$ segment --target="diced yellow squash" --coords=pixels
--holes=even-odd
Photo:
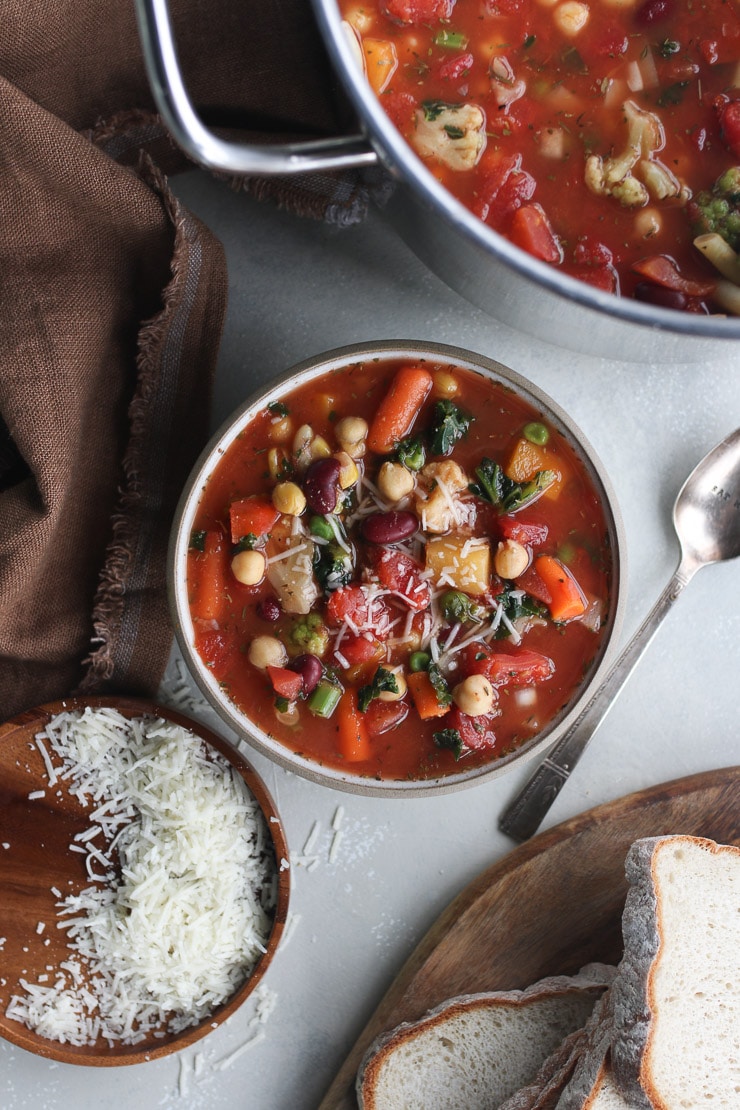
[[[541,495],[548,499],[556,499],[560,494],[563,484],[567,477],[567,471],[560,456],[545,447],[536,445],[524,438],[519,438],[504,470],[507,477],[517,482],[526,482],[534,478],[538,471],[551,470],[556,474],[556,479]]]
[[[447,587],[475,595],[485,592],[490,582],[490,547],[488,540],[450,535],[431,538],[426,545],[426,568],[431,571],[433,583],[439,587]]]
[[[392,41],[366,37],[361,40],[365,59],[366,71],[368,80],[376,94],[381,94],[387,87],[398,66],[398,60],[395,45]]]

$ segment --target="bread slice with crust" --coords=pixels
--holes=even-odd
[[[359,1068],[356,1089],[360,1110],[496,1110],[515,1091],[531,1082],[544,1060],[567,1037],[586,1023],[595,1003],[613,977],[615,969],[595,963],[584,968],[576,975],[551,977],[540,981],[522,991],[492,992],[461,996],[448,1000],[415,1022],[404,1023],[375,1041],[370,1047]]]
[[[642,1110],[669,1110],[710,1106],[715,1110],[738,1110],[740,1103],[740,849],[718,845],[709,839],[678,835],[637,841],[627,854],[626,871],[630,885],[623,917],[624,955],[609,997],[612,1028],[611,1062],[617,1085],[630,1106]]]

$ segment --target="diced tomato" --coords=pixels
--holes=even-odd
[[[514,212],[509,230],[509,236],[512,242],[536,258],[551,264],[559,264],[563,257],[563,251],[544,210],[537,202],[521,206]]]
[[[725,143],[735,157],[740,158],[740,100],[731,100],[724,96],[715,99],[715,106],[723,139]]]
[[[486,9],[493,15],[507,16],[514,15],[523,10],[528,4],[530,0],[486,0]]]
[[[466,674],[483,674],[496,687],[512,685],[528,685],[541,682],[550,678],[555,670],[554,662],[548,657],[538,652],[526,649],[514,649],[492,648],[488,645],[472,643],[461,652],[461,666]]]
[[[381,101],[384,110],[398,130],[405,134],[413,121],[418,102],[410,93],[390,90],[382,94]]]
[[[521,168],[521,156],[513,155],[501,160],[498,164],[485,178],[481,185],[475,211],[480,218],[498,229],[507,227],[515,211],[524,203],[532,198],[536,188],[535,178]]]
[[[350,634],[343,637],[337,649],[351,667],[360,666],[366,663],[379,660],[385,652],[382,645],[376,638],[369,639],[363,636]]]
[[[437,75],[442,80],[456,82],[461,80],[468,76],[474,64],[474,54],[465,52],[461,54],[455,55],[441,62],[437,68]]]
[[[229,511],[230,516],[231,538],[233,543],[238,543],[241,538],[251,534],[258,538],[268,534],[278,520],[279,513],[268,499],[255,496],[237,500],[231,503]]]
[[[203,620],[215,620],[220,617],[225,595],[230,552],[225,538],[220,532],[207,531],[203,537],[201,550],[190,550],[188,557],[188,572],[190,592],[190,606],[193,617]]]
[[[599,267],[607,266],[613,264],[613,254],[611,250],[598,240],[589,235],[585,235],[577,242],[573,252],[573,260],[577,265]]]
[[[740,27],[723,23],[721,36],[716,36],[710,39],[699,40],[699,48],[707,63],[711,65],[736,63],[740,55]]]
[[[205,663],[212,671],[215,677],[220,680],[224,677],[239,651],[233,634],[220,630],[208,630],[196,630],[195,637],[195,645],[198,652]]]
[[[417,24],[449,19],[452,13],[456,0],[382,0],[381,9],[386,16],[395,22]]]
[[[546,524],[524,519],[518,516],[505,516],[500,516],[499,523],[500,531],[505,539],[510,539],[524,545],[537,547],[546,541],[549,530]]]
[[[546,605],[550,604],[552,600],[551,594],[545,583],[537,572],[533,563],[523,574],[516,579],[516,586],[526,592],[529,596]]]
[[[390,634],[391,614],[383,597],[370,597],[361,585],[349,585],[332,592],[326,602],[326,613],[328,625],[336,628],[346,621],[364,631],[371,631],[378,640],[385,640]]]
[[[371,568],[381,586],[394,592],[410,609],[421,610],[428,608],[431,602],[431,591],[428,583],[422,576],[422,566],[408,555],[390,548],[377,547],[370,550],[368,555]]]
[[[440,729],[452,729],[458,731],[464,750],[491,750],[495,748],[497,738],[493,726],[494,716],[490,714],[485,714],[474,717],[465,714],[455,706],[439,723]]]
[[[619,292],[619,278],[617,272],[613,266],[604,266],[589,268],[576,268],[573,272],[573,276],[597,289],[616,294]]]
[[[408,714],[409,706],[404,701],[384,702],[375,698],[370,704],[364,716],[369,736],[377,736],[389,731],[401,724]]]
[[[303,677],[300,673],[281,667],[268,665],[266,669],[274,690],[276,694],[291,701],[297,699],[303,690]]]
[[[697,281],[686,278],[681,273],[674,259],[666,255],[653,255],[633,263],[632,268],[635,272],[658,285],[693,296],[702,297],[712,294],[716,285],[716,281]],[[740,102],[738,102],[738,155],[740,158]]]

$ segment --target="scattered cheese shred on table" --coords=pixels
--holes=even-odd
[[[203,1020],[239,988],[265,950],[273,922],[277,893],[277,874],[272,843],[262,812],[240,776],[219,753],[210,751],[196,735],[171,722],[153,718],[127,719],[113,709],[59,714],[40,736],[63,764],[54,771],[87,809],[96,832],[82,842],[104,874],[91,874],[94,884],[59,901],[59,927],[67,931],[72,956],[56,970],[56,981],[51,987],[22,981],[23,994],[13,996],[5,1013],[46,1037],[77,1045],[92,1044],[100,1035],[110,1043],[136,1044],[153,1031],[178,1032]]]

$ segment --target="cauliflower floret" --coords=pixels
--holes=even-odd
[[[425,101],[416,114],[416,129],[411,141],[421,157],[438,159],[455,171],[471,170],[477,163],[486,145],[485,114],[476,104],[447,104],[441,101]]]
[[[468,522],[469,512],[457,495],[468,487],[469,479],[458,463],[451,460],[428,463],[420,472],[415,497],[416,512],[422,523],[422,527],[425,531],[437,534],[443,533]]]
[[[605,160],[597,155],[590,155],[586,161],[584,175],[586,185],[595,195],[612,196],[626,207],[642,207],[648,203],[651,195],[658,200],[685,194],[681,183],[655,155],[664,146],[665,138],[660,120],[653,113],[640,109],[633,101],[625,101],[623,108],[628,127],[626,148],[619,154]]]

